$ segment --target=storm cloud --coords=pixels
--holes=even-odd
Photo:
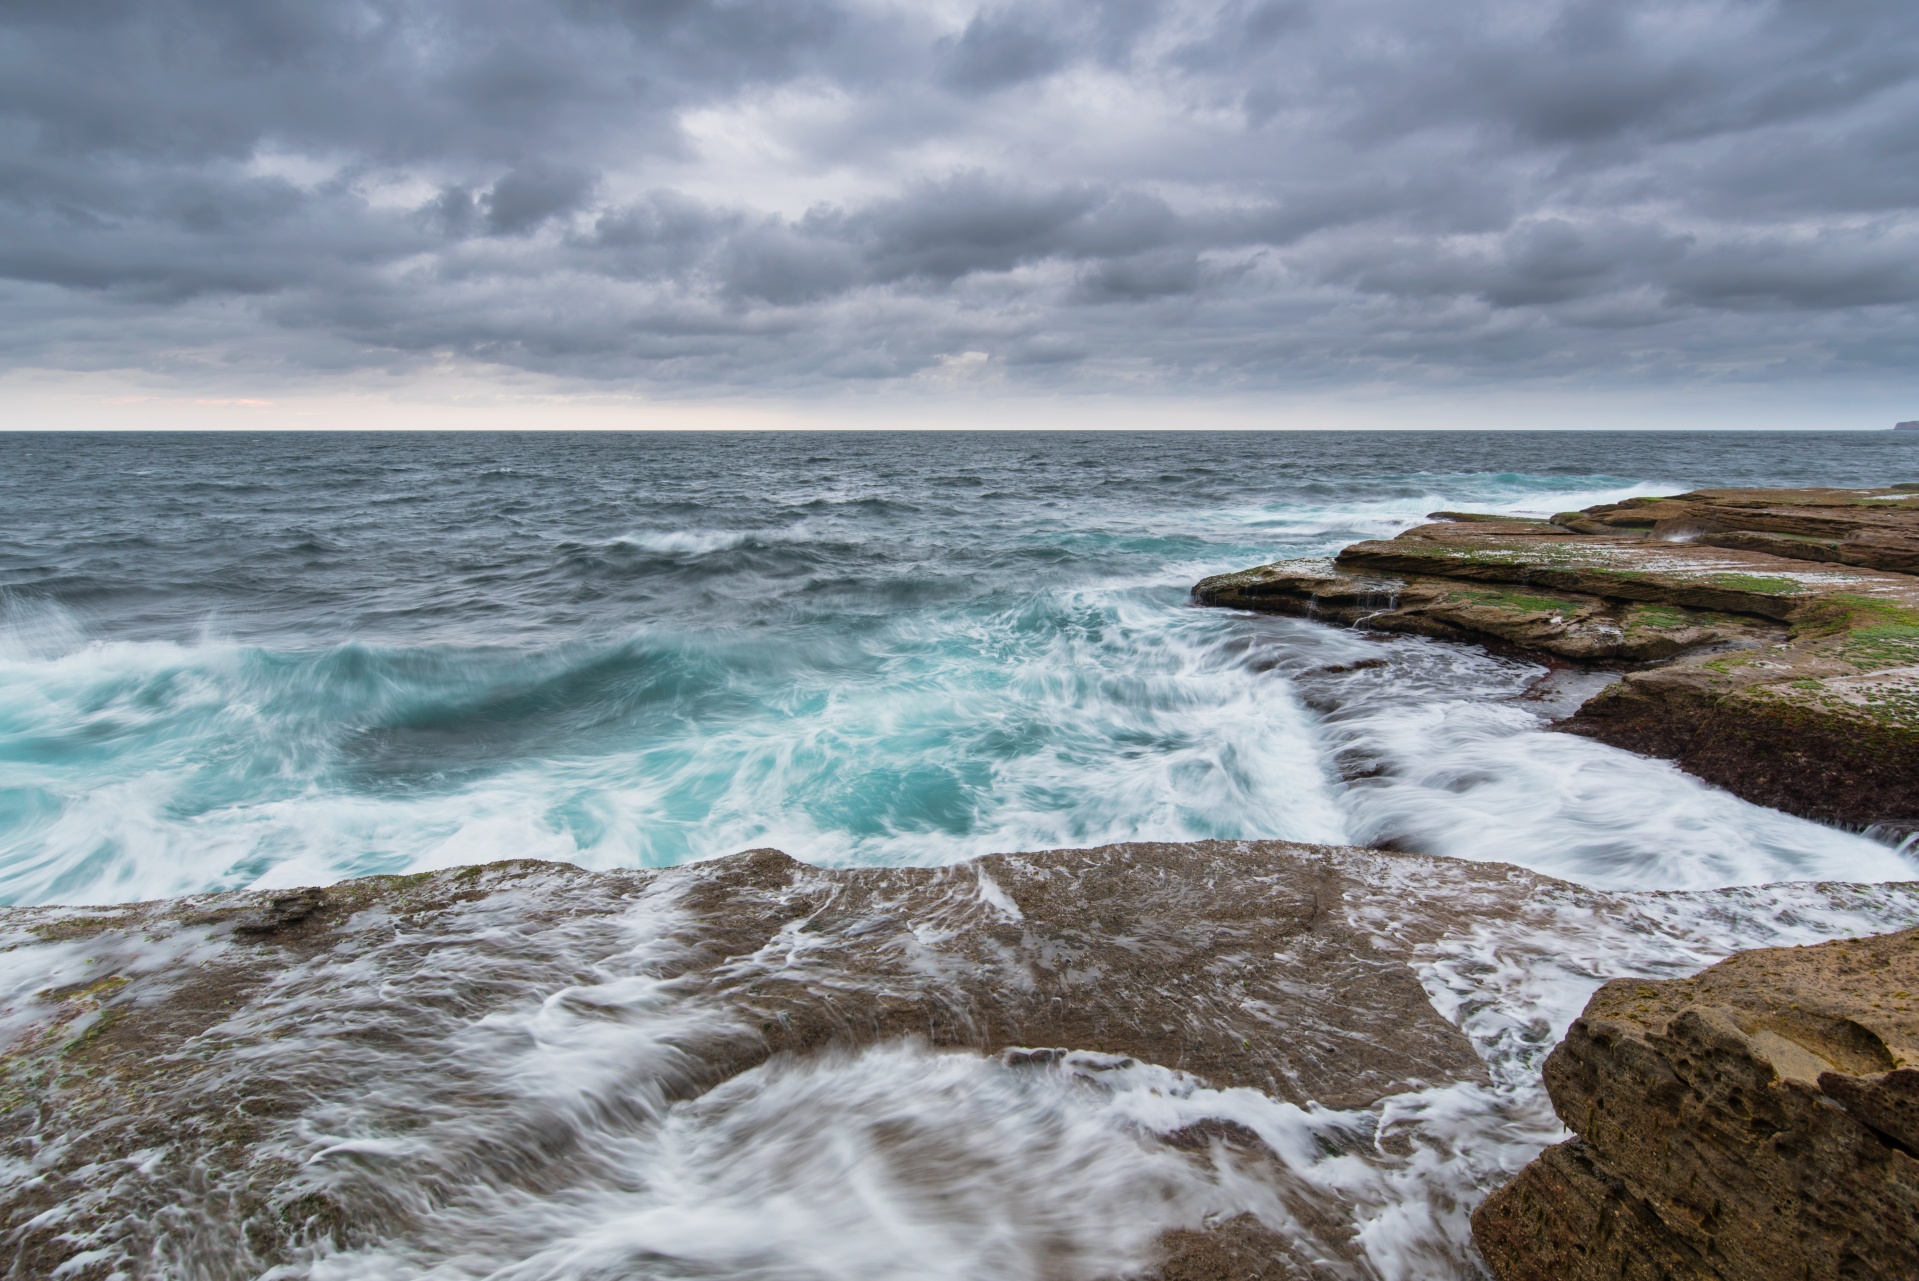
[[[632,389],[803,388],[981,376],[1042,388],[1339,386],[1367,382],[1895,376],[1919,354],[1919,6],[1885,0],[1458,0],[1234,0],[1200,3],[1088,0],[998,6],[849,0],[17,0],[0,9],[0,361],[13,368],[162,370],[186,361],[294,379],[469,360]]]

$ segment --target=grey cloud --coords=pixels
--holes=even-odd
[[[758,300],[778,305],[793,305],[825,298],[853,287],[861,279],[860,263],[851,247],[824,237],[803,235],[775,222],[747,229],[731,239],[724,252],[720,270],[725,294],[731,298]]]
[[[455,185],[444,188],[419,210],[422,224],[448,238],[462,238],[472,233],[479,220],[481,205],[467,187]]]
[[[1180,43],[1171,53],[1168,61],[1184,71],[1202,74],[1241,69],[1264,58],[1280,40],[1311,25],[1315,11],[1307,0],[1241,0],[1225,6],[1204,36]]]
[[[1200,268],[1197,256],[1191,251],[1172,250],[1104,260],[1079,276],[1079,296],[1090,301],[1134,301],[1197,293],[1200,286]]]
[[[1622,289],[1635,288],[1671,269],[1683,259],[1691,242],[1654,226],[1611,220],[1579,224],[1560,216],[1526,222],[1494,239],[1438,249],[1415,239],[1387,243],[1359,241],[1332,255],[1321,270],[1321,279],[1345,281],[1367,292],[1410,298],[1472,297],[1496,309],[1544,306],[1589,298]]]
[[[1825,311],[1909,304],[1919,300],[1919,235],[1906,228],[1868,227],[1829,231],[1817,236],[1779,236],[1724,243],[1686,263],[1671,283],[1674,298],[1697,305],[1744,309]]]
[[[1026,261],[1060,251],[1073,231],[1101,202],[1100,193],[1084,188],[1037,189],[995,182],[979,174],[967,174],[944,182],[929,184],[845,218],[822,219],[826,226],[864,244],[879,277],[894,280],[917,278],[946,282],[977,271],[1004,271]]]
[[[1110,191],[1079,185],[1049,188],[996,181],[968,172],[850,211],[822,206],[789,223],[772,220],[736,232],[725,249],[720,269],[728,296],[786,305],[822,299],[857,288],[888,285],[949,286],[967,276],[1005,272],[1046,260],[1111,260],[1111,280],[1172,280],[1167,267],[1147,265],[1147,252],[1182,235],[1180,220],[1163,201],[1139,193]],[[1158,296],[1142,283],[1138,296]],[[1115,284],[1114,294],[1130,292]]]
[[[1314,380],[1767,377],[1902,372],[1919,321],[1919,9],[1889,0],[1467,0],[1443,7],[1406,0],[1052,0],[980,8],[957,21],[849,0],[93,0],[21,0],[0,10],[0,351],[10,365],[175,367],[188,347],[222,369],[347,371],[464,357],[617,385],[695,392],[910,378],[968,351],[1016,383],[1104,388],[1122,366],[1133,385],[1297,386]]]
[[[999,89],[1047,74],[1062,65],[1069,53],[1067,46],[1048,32],[1030,25],[1018,11],[974,17],[959,37],[942,42],[944,57],[943,80],[958,89],[976,91]]]
[[[504,175],[495,183],[486,200],[486,227],[494,235],[515,235],[530,232],[554,217],[579,209],[594,188],[598,176],[581,168],[535,164],[516,169]]]

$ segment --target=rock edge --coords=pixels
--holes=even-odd
[[[1578,1137],[1547,1150],[1474,1213],[1474,1238],[1498,1281],[1859,1281],[1919,1277],[1919,956],[1919,929],[1885,936],[1741,953],[1683,981],[1616,980],[1601,988],[1545,1063],[1545,1081],[1557,1112]]]
[[[1333,559],[1286,561],[1202,580],[1192,593],[1198,604],[1289,614],[1341,625],[1475,643],[1552,663],[1614,667],[1625,674],[1557,727],[1660,758],[1756,803],[1851,827],[1919,820],[1919,514],[1919,486],[1875,490],[1704,490],[1665,499],[1633,499],[1539,521],[1454,512],[1391,539],[1352,544]]]

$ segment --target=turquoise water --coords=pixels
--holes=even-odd
[[[0,436],[0,901],[110,902],[232,886],[300,884],[508,857],[560,858],[596,867],[670,864],[769,843],[821,863],[937,863],[977,853],[1146,838],[1261,837],[1370,842],[1522,863],[1593,884],[1657,889],[1813,877],[1887,880],[1912,868],[1873,842],[1746,806],[1655,763],[1542,730],[1524,695],[1541,670],[1452,647],[1191,607],[1187,589],[1203,575],[1391,533],[1442,507],[1541,512],[1711,483],[1881,483],[1919,476],[1919,449],[1888,434],[1388,434],[974,435]],[[1364,652],[1388,657],[1388,667],[1336,678],[1315,670]]]

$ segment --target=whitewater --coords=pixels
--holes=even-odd
[[[1801,879],[1890,880],[1911,868],[1873,842],[1741,804],[1662,765],[1538,729],[1556,705],[1526,696],[1543,670],[1465,650],[1191,608],[1186,590],[1203,575],[1397,532],[1440,507],[1539,513],[1712,482],[1881,482],[1912,454],[1869,437],[1385,434],[1156,436],[5,437],[0,603],[0,902],[120,902],[219,888],[301,885],[521,856],[599,867],[662,866],[772,844],[817,864],[934,863],[988,852],[1147,839],[1285,837],[1509,861],[1597,886],[1683,888]],[[1387,663],[1339,682],[1332,711],[1308,705],[1329,681],[1305,674],[1374,656]]]
[[[663,927],[643,911],[577,943],[485,1016],[408,1023],[410,1045],[364,1067],[367,1095],[318,1099],[283,1135],[289,1161],[377,1161],[390,1195],[440,1207],[429,1234],[308,1260],[288,1275],[322,1277],[1089,1277],[1124,1274],[1157,1230],[1242,1212],[1297,1229],[1302,1194],[1364,1244],[1356,1276],[1475,1276],[1464,1213],[1560,1132],[1538,1085],[1538,1061],[1605,977],[1686,974],[1733,951],[1914,924],[1919,873],[1914,852],[1747,804],[1658,762],[1549,729],[1593,683],[1474,648],[1192,607],[1199,577],[1396,533],[1443,509],[1530,515],[1713,484],[1880,484],[1919,479],[1919,449],[1886,433],[1399,433],[145,436],[0,436],[0,904],[107,904],[533,857],[600,869],[673,866],[769,845],[820,867],[946,865],[981,854],[1142,841],[1289,839],[1512,864],[1572,883],[1502,930],[1461,924],[1419,953],[1419,981],[1486,1059],[1491,1086],[1448,1086],[1341,1112],[1202,1087],[1144,1063],[1092,1080],[1084,1063],[1037,1075],[907,1042],[816,1061],[776,1060],[688,1103],[648,1096],[651,1064],[691,1018],[645,977]],[[373,991],[401,998],[488,963],[479,920],[424,973],[373,951],[282,980],[283,999],[328,1012]],[[491,1186],[466,1154],[512,1115],[562,1126],[591,1168],[552,1195]],[[1208,1116],[1255,1131],[1291,1173],[1286,1195],[1141,1140]],[[97,955],[14,943],[0,954],[0,1035],[32,1023],[36,992],[84,978]],[[378,1121],[456,1065],[487,1104],[400,1141]],[[124,973],[161,975],[213,943],[187,935],[119,958]],[[280,1030],[261,1060],[333,1051]],[[1393,886],[1350,910],[1391,932]]]

